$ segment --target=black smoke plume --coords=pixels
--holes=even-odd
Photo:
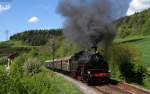
[[[110,1],[108,0],[61,0],[59,3],[57,11],[59,13],[67,19],[65,19],[64,28],[64,35],[68,38],[76,42],[82,46],[85,47],[89,47],[96,46],[99,44],[105,45],[109,45],[113,40],[116,34],[113,28],[112,27],[112,19],[110,14],[111,6]]]

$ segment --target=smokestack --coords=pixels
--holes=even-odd
[[[61,14],[61,15],[65,17],[64,30],[64,35],[69,39],[77,43],[83,47],[87,49],[89,49],[94,46],[95,52],[98,44],[105,45],[110,45],[113,40],[116,34],[112,26],[112,20],[111,16],[110,7],[111,7],[110,0],[61,0],[58,6],[57,12]]]

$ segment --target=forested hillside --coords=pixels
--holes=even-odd
[[[52,29],[54,30],[30,30],[20,33],[18,33],[10,37],[11,40],[20,40],[24,42],[33,46],[37,46],[44,45],[48,42],[48,39],[52,38],[54,36],[61,36],[62,34],[62,30],[60,29],[54,29],[56,30]]]
[[[116,28],[117,28],[118,33],[118,37],[119,36],[123,38],[130,35],[145,35],[150,34],[150,9],[148,9],[140,13],[137,13],[133,15],[126,17],[120,19],[114,23]]]

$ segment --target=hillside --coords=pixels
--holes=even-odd
[[[142,61],[144,62],[145,66],[150,67],[150,63],[149,65],[150,59],[149,60],[150,56],[150,53],[148,52],[150,49],[150,37],[149,39],[150,31],[150,9],[148,9],[140,13],[137,13],[133,15],[126,17],[120,19],[114,23],[115,28],[117,29],[118,35],[116,40],[120,40],[120,38],[122,42],[131,43],[132,43],[138,46],[141,52]]]
[[[54,29],[52,30],[31,30],[25,31],[21,33],[18,33],[10,37],[10,41],[11,40],[23,41],[23,42],[33,46],[37,46],[44,45],[48,42],[48,39],[52,38],[54,36],[61,36],[62,34],[62,30],[60,29]]]
[[[136,13],[133,15],[126,17],[122,18],[115,22],[114,23],[115,28],[117,28],[118,36],[123,38],[128,36],[141,35],[145,35],[150,34],[150,9],[148,9],[140,13]]]
[[[150,50],[150,35],[146,36],[140,36],[142,35],[138,36],[128,37],[122,39],[122,38],[115,39],[116,42],[119,43],[130,43],[136,46],[140,51],[140,53],[141,59],[145,67],[146,66],[148,68],[150,68],[150,62],[149,64],[150,60],[149,57],[150,59],[150,54],[148,50]]]
[[[14,52],[18,53],[18,55],[22,54],[26,52],[28,52],[32,49],[30,47],[24,46],[20,44],[20,47],[19,44],[21,42],[17,41],[19,42],[15,41],[11,42],[13,41],[7,41],[9,42],[1,42],[0,45],[0,57],[5,56],[7,56],[11,53],[15,53]]]
[[[117,33],[118,33],[116,38],[115,41],[115,42],[119,43],[123,43],[124,44],[128,43],[132,45],[136,46],[137,50],[138,48],[139,54],[138,53],[139,57],[139,61],[137,62],[141,62],[141,64],[147,68],[148,72],[149,73],[150,71],[150,54],[149,49],[150,51],[150,9],[148,9],[140,13],[136,13],[136,14],[130,16],[124,17],[120,19],[115,22],[114,23],[115,28],[117,29]],[[145,87],[150,88],[150,74],[149,74],[148,74],[145,79],[144,81],[144,85]]]

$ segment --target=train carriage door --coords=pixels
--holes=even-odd
[[[61,70],[63,70],[62,67],[62,59],[61,62]]]

